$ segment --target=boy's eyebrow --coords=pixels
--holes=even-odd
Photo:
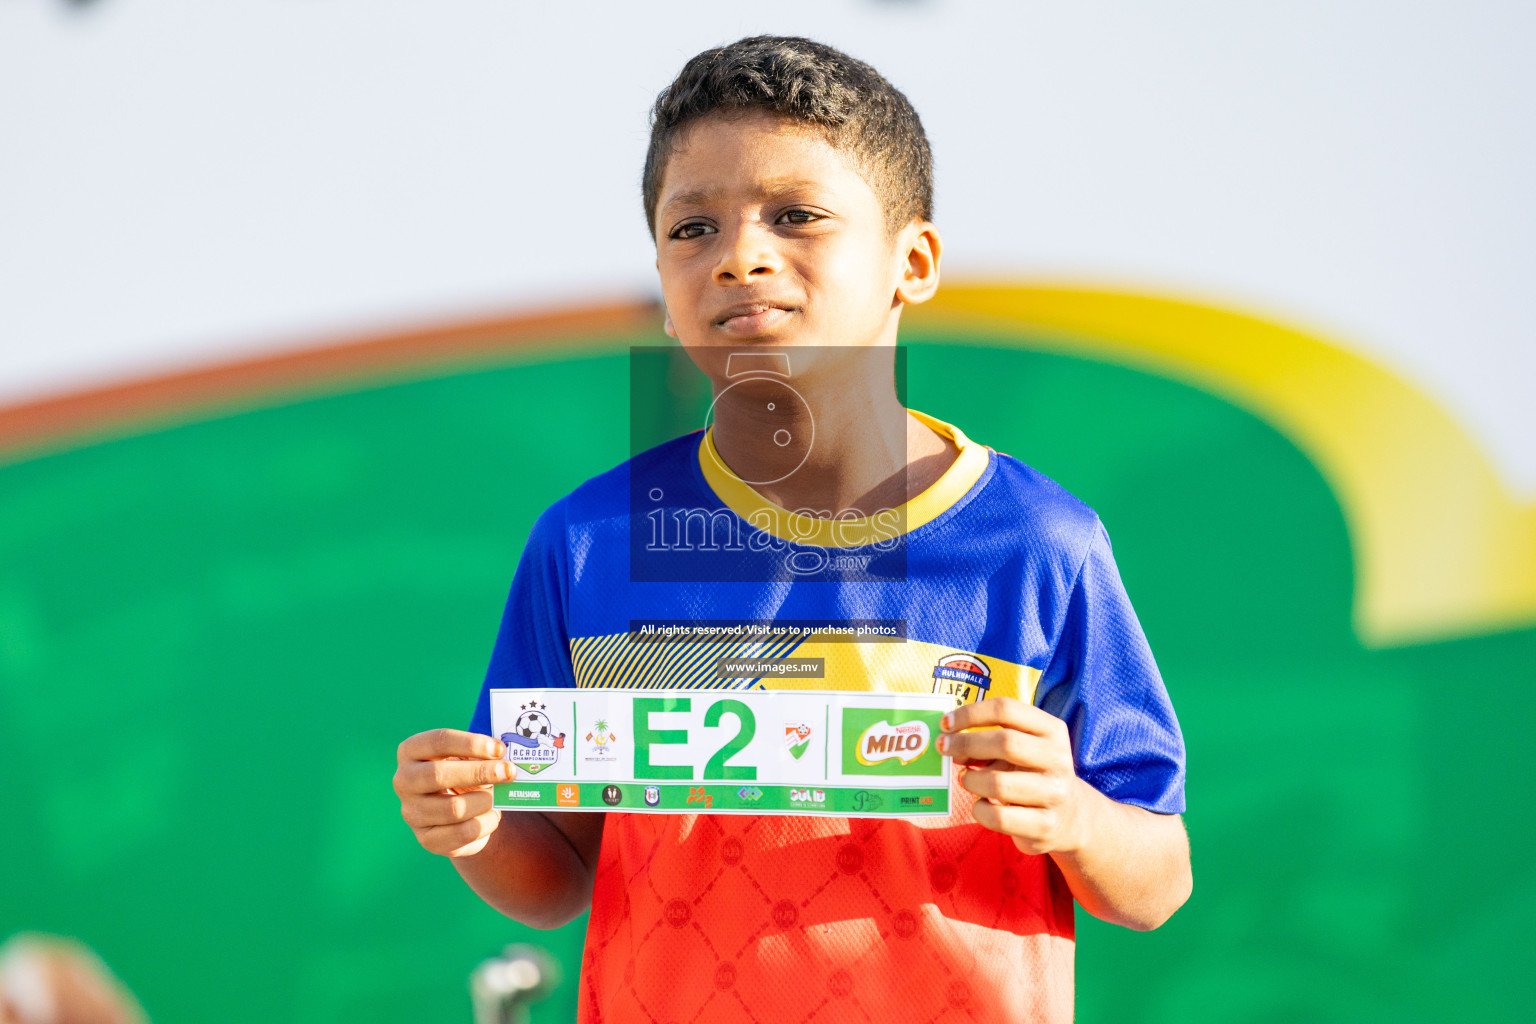
[[[760,199],[774,199],[811,190],[825,189],[824,183],[809,179],[780,179],[763,182],[755,191],[753,197]],[[684,190],[667,197],[662,204],[663,210],[675,205],[708,205],[725,197],[726,191],[718,186]]]

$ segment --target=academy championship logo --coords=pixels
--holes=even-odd
[[[843,709],[841,728],[843,774],[851,775],[943,776],[943,761],[932,743],[937,733],[941,711],[907,710],[850,707]]]
[[[514,723],[512,731],[501,734],[500,738],[507,748],[506,758],[521,771],[531,775],[539,773],[555,764],[567,737],[563,731],[557,733],[556,728],[547,712],[547,705],[531,702],[519,706],[520,713]]]

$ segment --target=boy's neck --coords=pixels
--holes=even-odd
[[[794,392],[803,402],[777,402],[774,413],[765,413],[762,402],[721,400],[715,405],[713,443],[725,465],[766,499],[791,511],[809,510],[813,514],[870,516],[881,510],[898,507],[923,492],[941,477],[960,454],[954,443],[907,413],[896,397],[893,380],[887,375],[873,381],[833,380],[822,384],[802,379],[794,380]],[[784,450],[774,439],[781,430],[794,439],[815,436],[798,469],[770,483],[764,481],[771,466],[783,464]]]

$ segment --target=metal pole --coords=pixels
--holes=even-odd
[[[501,955],[484,961],[471,974],[470,985],[476,1024],[529,1024],[529,1006],[546,998],[560,982],[559,964],[547,953],[538,947],[516,943],[505,948]]]

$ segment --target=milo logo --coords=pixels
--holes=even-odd
[[[885,775],[943,777],[943,761],[932,743],[942,712],[936,711],[849,707],[843,709],[841,726],[842,770],[845,775]]]
[[[899,760],[901,764],[909,764],[927,750],[930,738],[929,726],[921,720],[894,725],[882,720],[868,727],[859,738],[855,750],[859,763],[866,766],[872,766],[891,759]]]

